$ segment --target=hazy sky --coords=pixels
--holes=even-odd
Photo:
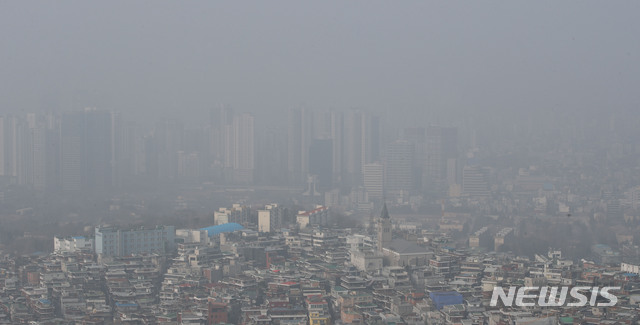
[[[178,109],[193,112],[191,119],[204,117],[208,108],[224,101],[243,111],[261,112],[303,105],[314,108],[360,107],[398,112],[421,111],[415,115],[424,117],[448,110],[457,112],[522,109],[633,110],[640,109],[640,1],[555,1],[121,1],[0,1],[0,113],[54,108],[62,110],[74,107],[95,106],[121,110],[136,120],[150,111],[156,116],[175,116]]]

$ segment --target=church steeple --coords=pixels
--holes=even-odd
[[[386,202],[383,205],[383,207],[381,213],[380,218],[385,219],[390,219],[390,217],[387,209]]]
[[[387,248],[391,242],[392,238],[391,222],[386,203],[384,203],[380,216],[377,221],[376,227],[377,229],[377,239],[378,239],[377,243],[379,251],[383,251],[383,248]]]

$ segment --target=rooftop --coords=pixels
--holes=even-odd
[[[241,225],[237,223],[226,223],[224,224],[218,225],[202,228],[199,230],[205,230],[208,232],[208,236],[212,236],[221,234],[222,233],[228,233],[243,229],[245,228]]]

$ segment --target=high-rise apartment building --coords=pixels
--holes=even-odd
[[[182,150],[184,127],[180,121],[174,120],[167,120],[156,124],[154,135],[156,147],[155,149],[157,154],[157,177],[162,180],[172,180],[176,178],[177,174],[177,159],[178,152]]]
[[[255,140],[254,117],[250,114],[243,114],[234,116],[231,124],[223,125],[221,134],[223,142],[224,154],[224,167],[228,172],[226,173],[227,181],[246,184],[253,183],[254,179],[255,165]]]
[[[113,169],[112,112],[107,110],[102,110],[92,108],[84,110],[84,141],[83,148],[84,158],[83,179],[85,188],[101,190],[110,188],[113,184],[112,173]]]
[[[233,170],[234,165],[235,153],[235,131],[233,123],[222,126],[222,131],[221,131],[223,154],[224,168],[229,171]],[[227,173],[228,177],[232,176],[230,172]],[[231,178],[226,181],[233,181],[233,179]]]
[[[111,184],[115,187],[120,187],[134,175],[134,163],[133,159],[135,156],[135,138],[136,134],[135,123],[126,123],[119,112],[111,111],[111,155],[112,159],[111,166]]]
[[[15,116],[0,116],[0,162],[2,166],[0,166],[0,176],[4,176],[6,180],[14,183],[18,183],[18,178],[22,167],[24,147],[23,143],[25,136],[25,121]]]
[[[313,135],[313,114],[310,110],[303,108],[291,108],[288,113],[288,142],[287,155],[288,153],[287,165],[289,176],[289,180],[291,184],[302,184],[306,179],[308,170],[309,148]]]
[[[425,128],[421,127],[413,127],[411,128],[405,128],[403,133],[402,138],[412,144],[414,148],[414,155],[412,171],[415,184],[417,188],[422,188],[422,180],[423,174],[426,164],[426,145]]]
[[[84,134],[84,112],[75,111],[63,114],[61,122],[61,186],[63,191],[68,192],[80,192],[83,188],[82,172],[84,161],[84,144],[83,140]]]
[[[46,127],[46,147],[45,151],[46,161],[46,187],[48,191],[54,191],[56,192],[60,190],[61,170],[61,148],[60,125],[61,121],[59,115],[50,113],[46,115],[45,119]]]
[[[330,115],[330,137],[332,140],[332,157],[333,163],[332,167],[333,175],[333,184],[341,184],[343,177],[343,150],[344,144],[343,133],[344,123],[343,114],[340,112],[333,111],[329,113]]]
[[[429,126],[426,131],[425,148],[425,165],[422,184],[424,189],[432,191],[442,191],[446,189],[447,174],[450,172],[447,170],[449,159],[456,159],[458,155],[458,141],[457,128],[453,127]],[[456,171],[450,171],[452,174]]]
[[[34,120],[33,123],[29,123],[28,135],[30,144],[29,146],[31,150],[30,159],[28,168],[31,169],[30,173],[29,184],[32,185],[35,190],[41,191],[46,189],[48,180],[47,177],[47,134],[46,125],[41,121]]]
[[[287,156],[287,137],[286,130],[273,126],[269,125],[260,136],[256,136],[256,157],[260,157],[255,162],[255,170],[254,181],[259,184],[280,185],[288,185]]]
[[[178,176],[183,179],[190,180],[197,180],[201,175],[201,166],[200,157],[198,152],[193,152],[189,153],[182,151],[178,151],[178,162],[177,166],[178,170]]]
[[[487,179],[486,171],[479,166],[475,165],[468,165],[463,168],[462,183],[462,193],[465,195],[475,197],[482,197],[490,195]]]
[[[17,125],[16,132],[16,136],[15,140],[17,145],[17,184],[20,185],[27,186],[33,183],[33,144],[31,130],[29,127],[27,120],[20,119]]]
[[[113,159],[112,116],[111,111],[88,108],[82,111],[74,111],[63,114],[61,122],[61,184],[64,191],[78,192],[82,190],[103,190],[113,187]]]
[[[21,163],[21,152],[22,144],[21,142],[22,124],[19,118],[15,116],[10,116],[6,124],[7,128],[8,144],[7,148],[9,166],[8,167],[8,174],[15,180],[18,176]]]
[[[413,190],[415,185],[413,174],[413,153],[414,148],[412,144],[405,140],[398,140],[388,145],[386,154],[385,165],[385,192],[390,197],[399,198],[403,197]]]
[[[384,195],[384,165],[378,162],[373,163],[365,164],[363,168],[363,181],[365,190],[368,196],[369,200],[381,200]]]
[[[19,155],[20,159],[18,177],[18,184],[39,190],[43,190],[46,184],[45,177],[46,170],[45,141],[46,141],[45,126],[40,116],[33,113],[26,114],[26,120],[21,121],[19,135]]]
[[[314,139],[309,148],[309,164],[308,173],[317,176],[317,189],[320,191],[325,191],[331,189],[332,185],[333,172],[332,168],[333,166],[333,150],[332,146],[333,142],[331,139]]]
[[[370,163],[376,161],[379,157],[379,119],[366,112],[359,110],[350,110],[345,114],[344,123],[343,142],[344,146],[343,151],[343,155],[344,181],[346,181],[346,185],[356,186],[362,184],[362,168],[364,164]]]
[[[249,184],[253,182],[255,163],[255,150],[254,145],[255,141],[254,128],[254,117],[249,114],[244,114],[233,117],[233,161],[234,181],[240,183]]]

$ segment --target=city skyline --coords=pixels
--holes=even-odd
[[[639,2],[565,1],[378,1],[308,2],[281,0],[259,2],[138,0],[84,1],[0,1],[0,324],[61,325],[229,325],[385,325],[627,325],[640,323],[640,94]]]

